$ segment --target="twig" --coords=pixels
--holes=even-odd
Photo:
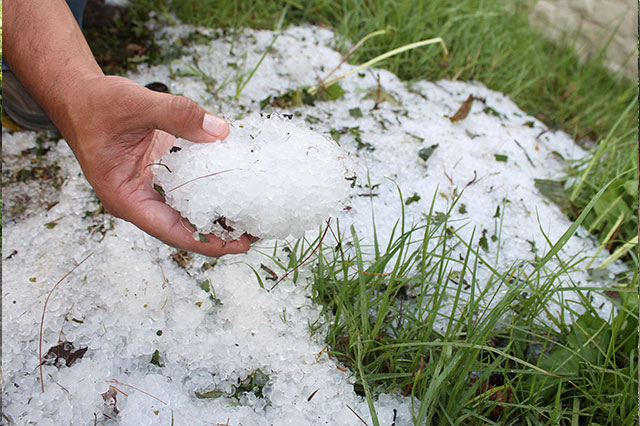
[[[539,134],[538,133],[535,138],[537,141],[540,137],[541,136],[549,131],[549,129],[544,129],[546,130],[542,130]]]
[[[112,385],[110,385],[110,388],[116,391],[116,392],[120,392],[121,393],[126,397],[128,397],[128,394],[116,387]]]
[[[179,221],[180,225],[188,232],[192,234],[196,231],[194,231],[190,230],[182,221],[184,219],[181,217],[180,216]]]
[[[155,399],[165,405],[169,405],[167,403],[155,396],[143,390],[132,385],[120,382],[115,379],[111,379],[113,380],[107,380],[107,383],[113,383],[128,387],[143,393],[144,394],[154,399]],[[114,389],[118,390],[118,389],[114,387]]]
[[[468,183],[467,184],[465,187],[467,187],[471,185],[472,184],[480,182],[483,179],[489,176],[493,176],[498,175],[501,173],[499,172],[495,172],[489,173],[480,177],[481,178],[477,178],[477,174],[475,170],[474,171],[474,179]]]
[[[444,174],[448,181],[450,182],[451,186],[455,186],[453,179],[448,174],[445,169],[445,171],[443,171]]]
[[[309,397],[307,399],[308,402],[311,401],[311,400],[319,390],[321,388],[319,388],[317,389],[311,393]]]
[[[68,389],[67,390],[64,386],[60,385],[57,381],[56,383],[57,385],[66,392],[69,393],[70,393]]]
[[[171,170],[166,164],[159,162],[155,163],[151,163],[144,166],[145,170],[147,167],[154,166],[164,166],[171,174],[172,172]]]
[[[227,169],[229,170],[225,170],[218,172],[213,173],[206,175],[197,177],[181,184],[165,192],[171,192],[184,186],[197,180],[215,176],[224,173],[236,170],[241,170],[239,169]]]
[[[535,168],[536,167],[524,147],[515,139],[514,140],[514,141],[523,151],[527,159],[532,166],[533,167]]]
[[[345,404],[350,411],[364,424],[368,426],[367,422],[359,415],[347,404]]]
[[[475,183],[477,179],[477,172],[478,171],[474,170],[474,178],[465,185],[465,187],[467,187]]]
[[[39,358],[40,365],[39,367],[40,371],[41,389],[44,394],[43,368],[42,355],[43,328],[46,310],[49,300],[53,292],[62,281],[63,281],[77,269],[81,265],[94,254],[92,252],[88,255],[61,278],[52,288],[49,292],[45,301],[42,314],[39,335]]]

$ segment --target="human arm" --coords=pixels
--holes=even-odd
[[[210,235],[207,242],[193,240],[191,225],[165,203],[163,199],[151,186],[151,169],[147,166],[169,150],[176,136],[199,142],[213,142],[228,135],[228,125],[220,118],[207,113],[190,99],[151,91],[123,77],[105,76],[96,62],[74,18],[63,0],[8,0],[3,3],[3,49],[6,60],[27,89],[49,115],[75,154],[87,179],[109,212],[133,223],[144,231],[175,247],[213,256],[247,251],[250,245],[248,237],[244,236],[238,241],[226,243]]]

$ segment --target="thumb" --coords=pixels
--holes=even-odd
[[[149,115],[150,125],[157,129],[165,131],[177,137],[181,137],[196,142],[212,142],[226,138],[229,133],[229,126],[225,119],[209,113],[192,100],[186,97],[150,91],[150,99],[152,107]]]

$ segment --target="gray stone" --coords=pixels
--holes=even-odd
[[[627,77],[633,80],[638,80],[638,3],[634,0],[539,0],[533,5],[530,15],[530,22],[545,35],[557,40],[565,36],[576,38],[576,51],[583,60],[591,58],[598,53],[613,34],[615,34],[605,50],[605,61],[610,68],[615,71],[619,70]]]

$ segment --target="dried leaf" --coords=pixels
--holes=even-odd
[[[171,255],[171,257],[181,268],[185,269],[190,265],[191,261],[191,255],[188,251],[178,249],[178,250]]]
[[[72,366],[75,361],[83,357],[88,349],[87,347],[78,349],[79,350],[74,351],[74,345],[70,342],[64,341],[57,345],[50,348],[44,356],[43,359],[42,364],[61,366],[59,364],[60,360],[64,360],[67,367]]]
[[[447,116],[451,122],[455,122],[460,121],[466,118],[470,111],[474,99],[473,95],[469,95],[467,99],[460,107],[452,117]]]
[[[265,279],[276,281],[278,280],[278,275],[271,269],[265,265],[264,264],[260,264],[260,268],[264,271],[268,273],[270,275]]]

